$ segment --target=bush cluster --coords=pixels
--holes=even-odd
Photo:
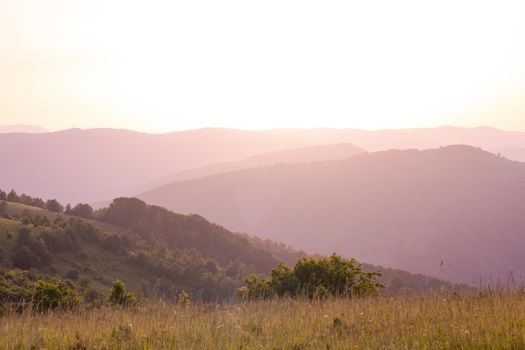
[[[275,297],[303,297],[322,299],[329,297],[347,297],[375,295],[383,286],[375,280],[382,274],[378,272],[363,272],[360,264],[354,259],[344,259],[335,254],[327,258],[304,258],[297,262],[292,270],[282,263],[267,276],[262,277],[251,275],[246,277],[246,286],[238,289],[238,296],[243,299],[265,299]]]

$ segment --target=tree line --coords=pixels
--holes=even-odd
[[[89,204],[83,203],[79,203],[72,207],[71,204],[63,205],[55,199],[44,200],[38,197],[33,197],[24,193],[19,195],[13,188],[10,192],[6,192],[0,189],[0,201],[7,201],[19,203],[44,209],[57,213],[63,213],[67,215],[77,216],[89,219],[94,219],[94,210]],[[0,206],[0,214],[2,214],[1,210]]]

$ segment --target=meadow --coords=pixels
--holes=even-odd
[[[116,308],[106,307],[64,312],[35,313],[7,311],[0,319],[0,349],[7,349],[298,349],[525,349],[525,294],[521,291],[491,293],[484,292],[387,298],[375,297],[350,300],[340,299],[317,301],[287,299],[238,303],[178,305],[160,302],[150,302],[135,308]]]

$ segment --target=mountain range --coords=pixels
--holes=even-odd
[[[74,129],[36,134],[20,133],[0,133],[0,156],[4,165],[0,179],[0,188],[11,188],[45,198],[56,198],[63,202],[97,202],[123,195],[132,195],[168,181],[197,176],[209,175],[217,171],[233,170],[241,166],[254,166],[245,158],[280,151],[286,154],[287,150],[315,146],[349,143],[369,152],[381,150],[414,148],[423,149],[454,144],[467,144],[493,151],[500,150],[503,155],[511,157],[516,153],[504,151],[510,148],[525,148],[525,132],[508,132],[490,128],[464,128],[442,127],[440,128],[368,131],[349,129],[288,129],[253,131],[225,129],[203,129],[162,134],[148,134],[125,130],[105,129]],[[288,157],[286,162],[305,160],[295,153],[296,160]],[[264,161],[255,165],[262,164],[269,165],[269,160]],[[277,156],[274,161],[282,162]]]
[[[443,277],[458,282],[471,282],[478,279],[507,282],[512,270],[516,279],[525,263],[525,258],[522,253],[525,248],[525,164],[469,146],[449,146],[430,150],[394,150],[358,155],[348,159],[306,163],[286,164],[247,169],[171,183],[139,195],[142,200],[184,213],[198,213],[230,229],[284,242],[310,253],[328,254],[335,252],[377,264]]]

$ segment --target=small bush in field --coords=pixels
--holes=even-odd
[[[186,306],[191,304],[191,299],[189,295],[184,291],[182,291],[179,295],[177,304]]]
[[[113,281],[112,286],[109,297],[109,301],[112,305],[119,306],[125,306],[123,307],[133,306],[137,304],[137,299],[133,294],[126,291],[125,286],[120,280],[117,279]]]
[[[79,295],[70,285],[63,281],[56,282],[39,280],[36,283],[32,299],[34,309],[40,312],[44,312],[53,309],[60,309],[65,310],[75,308],[79,303]]]

